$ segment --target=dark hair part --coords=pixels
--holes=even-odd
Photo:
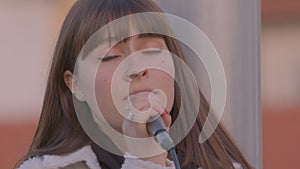
[[[21,165],[21,161],[33,156],[38,156],[46,154],[68,154],[84,146],[92,143],[91,139],[87,136],[80,125],[75,112],[73,103],[72,94],[66,85],[63,78],[64,72],[67,70],[73,71],[77,57],[90,36],[106,24],[115,19],[131,14],[145,12],[163,12],[155,3],[150,0],[78,0],[71,9],[64,22],[54,51],[52,63],[47,83],[40,120],[33,141],[27,154],[17,165]],[[210,106],[200,91],[199,91],[201,99],[200,106],[196,121],[191,130],[187,135],[180,143],[176,145],[176,148],[182,167],[188,169],[201,167],[206,169],[227,168],[234,168],[232,162],[240,163],[243,169],[252,168],[229,136],[221,125],[218,126],[212,136],[205,142],[199,145],[198,138],[207,116]],[[166,43],[170,51],[184,60],[184,57],[178,42],[170,37],[163,36]],[[171,114],[173,119],[178,116],[180,105],[179,101],[180,99],[179,88],[175,86],[175,102]]]

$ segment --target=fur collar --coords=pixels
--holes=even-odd
[[[40,168],[47,169],[55,169],[65,167],[72,164],[79,162],[85,162],[87,166],[91,169],[101,169],[97,160],[97,158],[91,147],[92,146],[86,146],[68,155],[63,156],[57,155],[45,155],[41,157],[34,157],[27,160],[18,168],[21,169],[42,169]]]

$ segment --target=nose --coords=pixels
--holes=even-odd
[[[149,70],[148,69],[144,69],[140,71],[138,70],[130,69],[126,71],[126,76],[128,80],[141,79],[147,78],[149,74]]]
[[[129,81],[136,79],[140,80],[144,78],[147,78],[149,74],[149,70],[144,67],[145,65],[143,58],[144,58],[143,56],[136,48],[137,43],[135,39],[137,37],[132,37],[128,42],[126,50],[123,50],[127,53],[125,54],[127,57],[126,61],[127,65],[127,69],[125,73],[126,75],[126,79]]]

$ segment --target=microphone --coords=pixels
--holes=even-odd
[[[166,127],[164,122],[160,114],[149,119],[146,125],[147,127],[148,133],[155,138],[156,142],[164,149],[168,151],[173,148],[175,147],[175,146],[172,139],[167,131],[167,127]]]
[[[156,142],[164,149],[170,152],[170,154],[174,162],[175,168],[177,169],[181,169],[179,161],[176,153],[175,146],[175,145],[172,139],[167,131],[167,127],[166,127],[164,122],[160,114],[149,119],[146,125],[149,134],[155,137]]]

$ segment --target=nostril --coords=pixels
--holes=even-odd
[[[129,78],[133,79],[138,75],[136,74],[131,74],[129,77]]]
[[[126,73],[127,77],[131,79],[135,79],[135,78],[139,77],[139,78],[148,76],[148,74],[147,70],[143,70],[143,71],[137,73],[133,72],[131,73]]]
[[[147,74],[147,70],[145,70],[144,72],[143,70],[142,76],[146,76]]]

